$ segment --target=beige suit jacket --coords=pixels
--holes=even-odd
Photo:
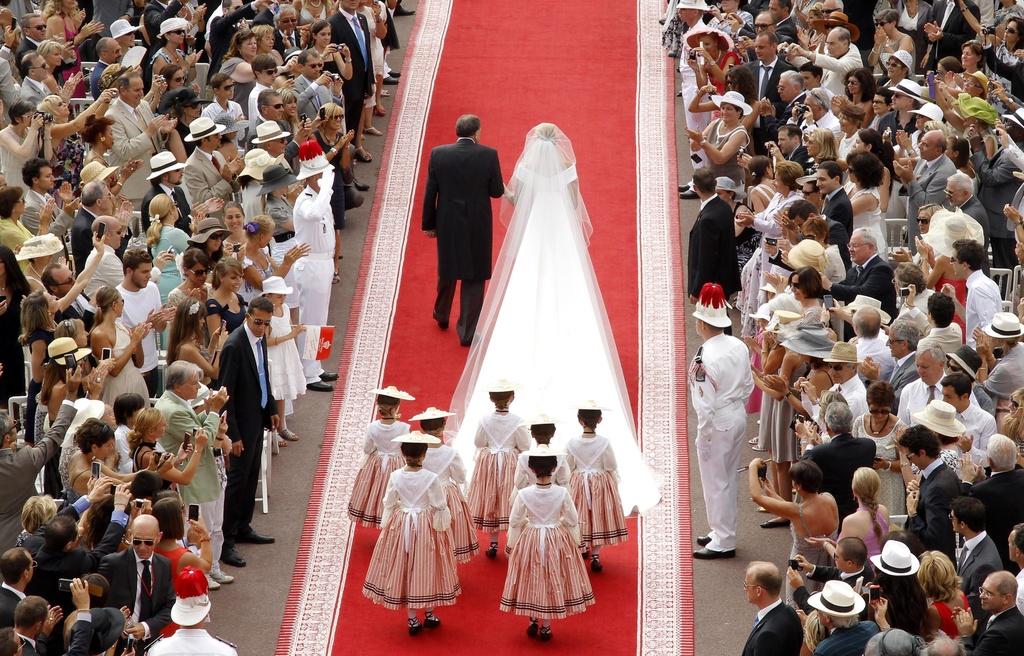
[[[231,200],[232,194],[235,190],[235,186],[224,179],[207,156],[197,147],[186,161],[187,165],[183,172],[182,184],[188,191],[193,207],[211,198],[220,198],[226,201]],[[221,166],[226,166],[226,161],[219,151],[214,151],[213,156],[216,157]],[[220,213],[211,213],[211,216],[220,216]]]
[[[134,159],[142,160],[141,166],[123,185],[121,193],[138,206],[151,186],[147,179],[151,172],[149,161],[152,156],[165,149],[166,137],[162,135],[151,135],[146,132],[147,125],[153,121],[154,115],[148,103],[141,101],[137,108],[139,115],[130,107],[121,100],[116,100],[105,115],[113,122],[112,130],[114,144],[107,157],[110,166],[121,166]]]

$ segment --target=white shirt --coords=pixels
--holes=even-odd
[[[207,631],[200,629],[190,629],[180,628],[172,636],[157,641],[146,653],[150,656],[237,656],[237,652],[233,645],[210,635]]]
[[[331,167],[324,171],[319,180],[319,192],[315,192],[308,186],[298,196],[294,204],[293,221],[297,242],[310,245],[310,255],[333,254],[335,245],[333,214],[330,203],[335,172]]]
[[[837,140],[841,139],[844,135],[840,123],[838,119],[830,110],[824,114],[821,118],[814,121],[814,125],[819,128],[829,130],[833,132]]]
[[[123,280],[124,274],[122,263],[111,246],[107,244],[104,249],[101,261],[92,277],[85,286],[84,293],[91,298],[102,286],[117,286]],[[84,268],[88,268],[89,264],[96,256],[97,251],[91,250],[86,260]]]
[[[963,556],[966,563],[966,559],[977,545],[981,543],[987,536],[987,532],[983,530],[975,536],[964,540],[963,551],[967,553]]]
[[[237,120],[245,115],[240,104],[232,100],[228,100],[228,106],[225,108],[215,101],[208,104],[203,110],[201,115],[212,120],[226,113],[230,115],[233,119]]]
[[[0,586],[1,587],[15,594],[18,598],[23,600],[26,596],[26,594],[10,586],[6,583],[2,583]]]
[[[930,386],[921,378],[908,384],[903,390],[900,396],[899,406],[897,414],[902,423],[908,427],[917,424],[912,418],[912,414],[921,410],[927,405],[930,400],[942,400],[942,390],[939,383]]]
[[[966,345],[976,349],[976,343],[972,333],[975,328],[984,328],[990,325],[996,313],[1002,310],[1002,299],[998,285],[980,270],[971,273],[966,280],[967,294],[965,311],[966,315]]]
[[[764,617],[776,607],[782,604],[781,597],[773,603],[759,610],[756,615],[756,619],[758,624],[764,619]]]
[[[962,422],[965,426],[965,434],[973,438],[971,455],[974,462],[983,467],[988,464],[987,447],[989,439],[997,430],[995,418],[978,405],[972,390],[970,397],[970,403],[963,413],[957,413],[957,420]]]
[[[941,458],[936,458],[925,468],[921,472],[922,477],[926,479],[930,477],[930,476],[943,462]]]
[[[698,429],[710,438],[712,429],[727,430],[734,427],[735,417],[726,411],[730,409],[741,411],[746,400],[754,390],[748,349],[742,341],[729,335],[719,334],[706,341],[699,350],[704,381],[697,381],[698,370],[695,357],[689,368],[688,377],[693,404],[698,417]]]
[[[1016,604],[1018,609],[1024,614],[1024,568],[1015,576],[1018,584],[1017,589]]]
[[[249,125],[257,125],[265,120],[260,115],[258,111],[258,99],[261,92],[270,88],[256,81],[248,99],[248,112],[247,116],[249,120]]]
[[[858,359],[863,360],[867,357],[871,357],[874,362],[879,366],[879,380],[888,381],[896,365],[895,360],[892,356],[888,346],[888,336],[881,330],[874,338],[857,337],[856,343]]]
[[[249,326],[248,321],[244,321],[243,324],[244,329],[257,366],[257,370],[259,373],[263,373],[263,364],[261,338],[256,337],[252,332]]]
[[[869,412],[869,409],[866,398],[866,389],[863,382],[858,375],[854,375],[847,381],[843,383],[837,383],[830,389],[839,391],[847,401],[853,417],[857,417]],[[819,411],[815,403],[814,415],[818,417]]]
[[[131,292],[125,289],[122,284],[117,285],[117,289],[124,300],[124,307],[121,322],[129,330],[146,321],[150,313],[163,307],[159,289],[155,282],[149,281],[146,287],[137,292]],[[139,369],[142,374],[157,368],[158,361],[157,338],[157,331],[153,330],[143,338],[142,344],[144,357],[144,363]]]

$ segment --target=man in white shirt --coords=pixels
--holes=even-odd
[[[919,347],[916,358],[916,366],[919,378],[905,387],[901,395],[897,415],[904,425],[910,426],[916,423],[912,418],[912,414],[921,411],[931,400],[942,400],[943,395],[940,383],[943,376],[946,359],[945,354],[942,350],[934,346],[929,346],[923,349]]]
[[[966,327],[966,342],[968,346],[976,347],[976,341],[973,333],[975,329],[983,329],[991,323],[996,313],[1002,310],[1002,297],[998,285],[981,271],[988,258],[982,244],[968,239],[963,239],[953,242],[954,257],[951,261],[956,271],[966,278],[967,293],[966,306],[961,305],[956,299],[955,291],[951,284],[944,284],[940,291],[956,301],[957,313],[965,317]]]
[[[124,301],[124,306],[121,322],[129,330],[142,323],[149,323],[153,329],[142,341],[144,360],[143,364],[139,369],[146,381],[150,398],[158,395],[157,374],[158,355],[156,334],[164,330],[175,311],[174,307],[164,308],[158,287],[151,279],[153,267],[153,259],[146,249],[132,249],[125,252],[123,258],[123,280],[117,287]],[[172,262],[165,266],[175,266]]]
[[[260,94],[272,87],[277,68],[276,60],[271,55],[263,54],[255,57],[252,63],[252,68],[255,78],[255,83],[249,95],[247,104],[248,118],[250,125],[255,125],[268,119],[260,114],[258,103]]]
[[[807,120],[806,115],[802,119],[800,125],[803,130],[817,128],[826,129],[832,131],[838,141],[843,135],[839,119],[832,113],[830,103],[831,99],[827,92],[824,88],[808,90],[805,95],[805,102],[811,115],[811,119]]]
[[[941,381],[943,399],[957,410],[957,420],[966,426],[965,434],[960,440],[960,448],[965,453],[970,452],[973,460],[981,466],[985,466],[988,460],[987,449],[989,438],[997,431],[995,417],[982,409],[973,398],[973,382],[967,374],[958,372],[945,376]]]
[[[887,335],[881,331],[882,318],[879,310],[865,306],[856,310],[852,318],[852,323],[856,337],[853,341],[856,345],[858,358],[862,362],[869,358],[879,367],[879,379],[884,380],[889,379],[895,366],[895,361],[890,351]]]
[[[948,354],[956,352],[963,345],[963,334],[959,324],[954,322],[956,311],[956,301],[952,297],[938,293],[933,293],[929,298],[927,306],[929,319],[932,327],[919,343],[918,350],[933,346],[939,347],[943,352]]]
[[[798,66],[808,60],[825,70],[820,86],[841,97],[845,97],[845,76],[849,71],[864,66],[858,47],[852,43],[850,31],[843,27],[835,27],[827,34],[824,53],[808,50],[797,44],[790,45],[786,52],[788,61]]]
[[[100,262],[84,290],[85,295],[92,298],[100,288],[106,286],[116,287],[124,277],[123,263],[116,253],[116,249],[120,247],[126,229],[117,218],[110,216],[100,216],[95,219],[93,226],[93,232],[98,232],[98,225],[103,224],[104,230],[102,240],[105,247],[102,253],[92,249],[85,261],[83,271],[88,270],[95,259],[100,257]]]

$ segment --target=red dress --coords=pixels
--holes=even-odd
[[[736,52],[730,50],[722,54],[717,62],[718,67],[723,71],[726,71],[729,66],[740,65],[740,57]],[[724,81],[720,83],[712,79],[710,81],[716,88],[718,96],[722,94],[726,91],[726,86]]]
[[[962,305],[966,307],[967,288],[966,279],[957,280],[943,277],[936,282],[935,291],[941,293],[941,289],[945,284],[949,284],[954,288],[957,301]],[[966,339],[966,329],[965,318],[956,313],[954,320],[960,327],[965,339]]]
[[[959,635],[957,629],[956,624],[953,618],[953,609],[945,602],[933,602],[932,605],[938,613],[940,620],[940,629],[948,636],[953,637]],[[965,608],[969,608],[968,600],[965,595],[961,592],[961,607]]]

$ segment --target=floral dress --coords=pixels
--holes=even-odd
[[[78,134],[76,133],[67,136],[61,141],[54,154],[53,163],[53,173],[55,180],[55,185],[51,192],[54,197],[59,197],[59,190],[64,181],[68,182],[73,189],[79,189],[81,182],[81,171],[84,166],[86,150]]]

